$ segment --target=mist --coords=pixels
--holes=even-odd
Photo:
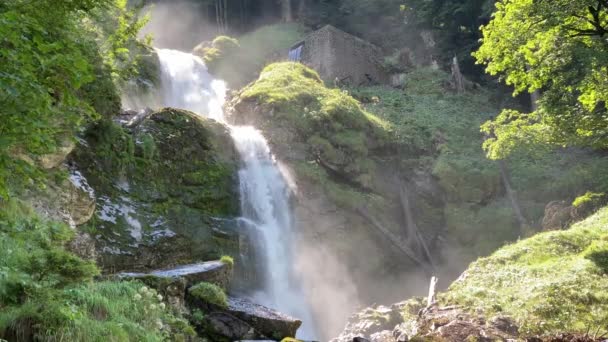
[[[201,3],[196,3],[188,1],[171,1],[147,5],[142,9],[142,13],[149,13],[150,17],[150,21],[141,31],[142,37],[150,33],[153,37],[153,43],[156,48],[163,48],[190,51],[198,44],[202,41],[213,39],[217,34],[217,29],[214,23],[208,21],[205,17],[204,5]]]

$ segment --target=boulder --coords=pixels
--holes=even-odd
[[[55,152],[39,156],[37,159],[38,165],[44,169],[52,169],[57,167],[63,163],[67,158],[67,157],[74,149],[76,145],[71,139],[65,139],[57,148]]]
[[[216,259],[225,254],[239,256],[239,226],[234,218],[239,216],[240,203],[238,184],[239,155],[234,146],[228,127],[211,119],[207,119],[185,110],[167,108],[154,112],[126,112],[118,119],[125,127],[116,122],[104,121],[89,130],[73,154],[72,163],[77,165],[95,194],[96,207],[94,224],[90,227],[94,232],[100,265],[108,274],[127,270],[141,272]]]
[[[228,305],[226,309],[213,304],[205,302],[201,298],[187,295],[187,301],[191,308],[198,308],[206,312],[204,326],[206,326],[205,334],[215,334],[231,340],[254,339],[266,339],[281,340],[288,337],[294,337],[302,322],[299,320],[258,304],[254,303],[242,298],[228,297]],[[251,329],[245,329],[248,325]],[[235,330],[230,330],[231,326]]]
[[[572,221],[572,206],[565,201],[550,201],[545,207],[544,216],[542,222],[542,227],[544,231],[556,230],[560,230],[566,228]]]

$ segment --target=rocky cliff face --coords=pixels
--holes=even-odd
[[[151,114],[129,129],[110,123],[101,124],[93,129],[80,144],[72,159],[87,179],[95,198],[97,208],[92,221],[81,228],[94,236],[101,266],[107,270],[132,270],[163,267],[219,257],[223,253],[237,255],[239,245],[234,218],[238,216],[239,204],[237,171],[239,160],[227,127],[212,120],[203,119],[190,112],[167,108]]]
[[[397,292],[393,284],[400,284],[400,275],[409,272],[411,284],[416,284],[416,271],[421,263],[411,258],[403,250],[419,248],[416,243],[412,244],[405,237],[415,234],[407,225],[407,221],[425,222],[431,229],[426,229],[421,237],[429,246],[433,245],[440,226],[440,217],[417,215],[434,211],[415,210],[437,199],[437,190],[429,176],[404,170],[399,162],[400,151],[410,151],[392,140],[390,130],[381,120],[362,110],[357,101],[339,90],[326,88],[315,73],[299,64],[282,63],[270,66],[261,75],[258,81],[248,86],[231,101],[228,112],[231,120],[238,124],[251,124],[262,130],[290,181],[294,195],[294,217],[300,237],[296,253],[298,269],[308,278],[306,285],[322,329],[341,325],[344,320],[356,307],[359,299],[369,302],[396,298],[391,296]],[[411,189],[409,214],[414,213],[419,217],[406,217],[400,192],[404,188]],[[335,307],[331,315],[325,308],[329,301]],[[411,254],[424,253],[421,249]]]

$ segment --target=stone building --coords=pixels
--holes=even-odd
[[[382,54],[379,48],[372,44],[329,25],[313,32],[292,47],[289,53],[289,60],[299,61],[317,71],[324,80],[333,82],[337,80],[341,84],[357,85],[386,83],[388,77],[382,67]]]

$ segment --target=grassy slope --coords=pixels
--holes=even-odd
[[[479,308],[487,314],[506,314],[516,319],[521,326],[521,333],[553,333],[561,331],[582,332],[604,329],[608,326],[608,206],[594,215],[564,231],[556,231],[538,234],[530,238],[502,248],[490,256],[474,262],[460,279],[454,283],[442,297],[442,301],[465,305],[472,310]]]
[[[0,260],[0,338],[11,340],[29,340],[33,338],[44,340],[95,341],[160,341],[169,338],[173,340],[193,333],[187,322],[173,315],[153,291],[141,291],[143,284],[136,282],[92,282],[92,276],[99,273],[93,263],[84,261],[63,248],[73,235],[73,230],[62,223],[45,220],[36,215],[27,204],[14,200],[0,203],[0,249],[2,253]]]
[[[422,68],[409,73],[404,90],[385,87],[374,87],[351,89],[352,96],[366,102],[365,109],[388,121],[401,142],[427,152],[421,157],[415,155],[403,161],[406,168],[421,168],[434,175],[445,192],[446,205],[444,209],[448,234],[454,239],[451,243],[463,246],[464,259],[470,261],[481,255],[487,255],[501,246],[504,242],[517,240],[519,229],[508,200],[504,196],[504,190],[496,163],[485,158],[481,145],[483,138],[479,130],[479,125],[497,113],[499,105],[505,101],[496,97],[492,91],[483,89],[471,90],[461,95],[446,91],[443,87],[450,77],[445,72]],[[526,217],[535,229],[539,229],[545,205],[552,200],[571,200],[588,190],[603,191],[608,178],[602,170],[608,167],[608,158],[598,156],[582,151],[549,151],[540,149],[533,151],[521,151],[507,160],[512,182]]]

